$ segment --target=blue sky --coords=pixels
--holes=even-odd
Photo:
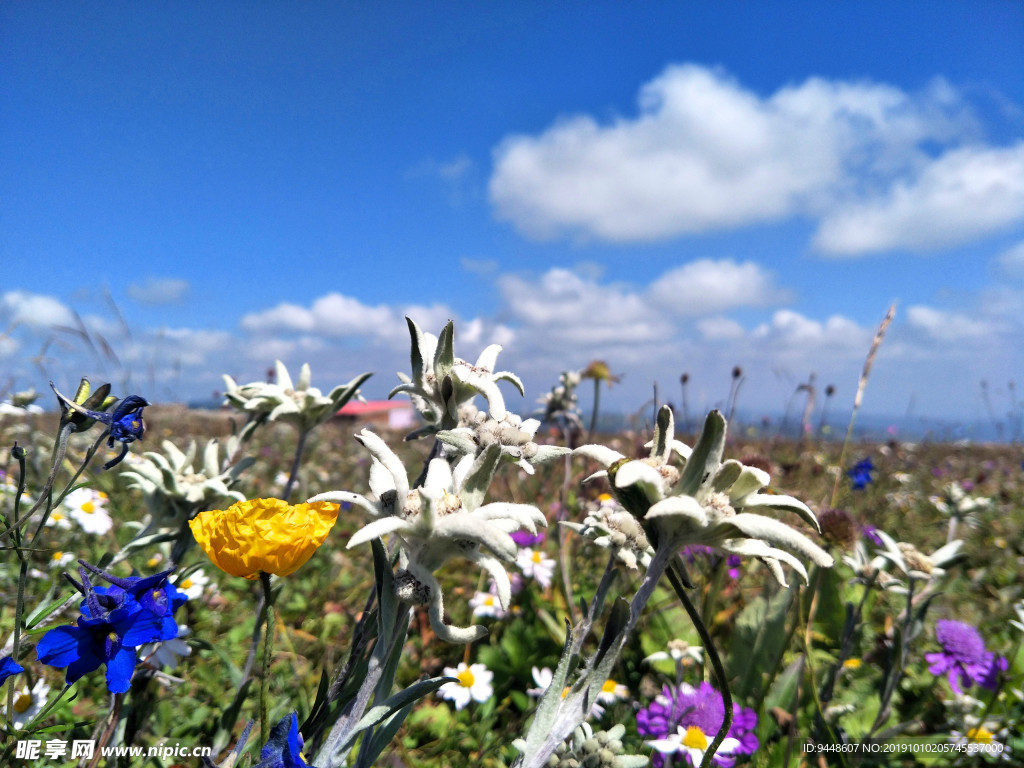
[[[259,379],[277,357],[293,367],[310,361],[315,385],[327,389],[365,369],[375,371],[366,394],[381,397],[408,365],[405,313],[435,332],[454,318],[457,354],[471,359],[492,341],[505,346],[498,363],[524,376],[526,411],[564,370],[604,358],[623,378],[606,400],[611,409],[635,411],[658,381],[665,399],[677,399],[679,374],[689,372],[693,406],[720,405],[736,363],[748,376],[740,404],[754,413],[777,413],[813,371],[817,385],[834,384],[839,404],[850,403],[871,337],[890,303],[899,304],[864,403],[868,412],[966,419],[986,416],[981,380],[998,415],[1011,408],[1008,381],[1021,377],[1024,343],[1024,6],[1012,2],[804,3],[204,3],[7,3],[0,7],[0,386],[19,390],[52,378],[69,388],[80,373],[140,391],[154,400],[208,397],[226,372],[243,381]],[[106,342],[116,359],[61,328],[79,323],[96,343]]]

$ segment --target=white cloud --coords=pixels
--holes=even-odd
[[[946,141],[970,127],[953,90],[940,82],[916,97],[889,86],[867,83],[830,82],[816,77],[763,98],[721,72],[694,65],[671,66],[641,89],[637,116],[619,118],[604,126],[588,115],[564,118],[538,136],[510,135],[496,149],[489,193],[497,215],[530,236],[544,238],[570,234],[619,242],[654,240],[781,219],[795,214],[820,212],[837,199],[855,193],[874,176],[905,172],[927,158],[917,146],[923,141]]]
[[[252,333],[262,333],[276,331],[290,331],[324,335],[334,337],[373,335],[375,331],[394,325],[400,319],[392,308],[383,305],[369,306],[353,298],[333,292],[318,299],[308,308],[285,302],[265,311],[245,315],[240,322],[242,329]]]
[[[731,319],[719,316],[703,319],[696,324],[703,338],[709,341],[721,341],[734,340],[743,338],[746,332],[742,325]]]
[[[691,262],[664,274],[650,286],[649,294],[655,301],[676,314],[691,316],[705,315],[739,307],[755,307],[782,303],[789,296],[774,284],[772,275],[753,262],[737,263],[731,260],[716,261],[703,259]]]
[[[815,237],[815,244],[820,250],[837,255],[855,255],[901,248],[919,250],[958,245],[1005,228],[1024,219],[1024,142],[1006,149],[963,148],[950,151],[927,165],[915,179],[897,181],[885,195],[839,208],[825,216]]]
[[[557,268],[548,271],[537,280],[507,274],[499,278],[498,285],[508,314],[525,326],[525,336],[531,337],[534,344],[553,349],[568,349],[580,344],[585,348],[596,348],[602,345],[631,345],[657,342],[671,334],[671,325],[654,310],[639,292],[622,287],[600,285],[595,281],[585,279],[568,270]]]
[[[188,294],[190,287],[188,280],[169,278],[148,277],[141,283],[130,284],[127,289],[128,296],[141,304],[154,305],[176,304],[181,302]]]
[[[76,321],[71,310],[54,297],[21,291],[9,291],[0,296],[0,315],[9,323],[39,328],[57,325],[66,326],[76,326]]]
[[[970,317],[964,314],[945,311],[921,305],[916,305],[907,308],[907,319],[911,327],[924,331],[933,339],[944,342],[961,342],[970,340],[995,339],[997,329],[990,322]]]

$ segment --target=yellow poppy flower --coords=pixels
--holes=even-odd
[[[339,504],[320,502],[290,505],[281,500],[270,498],[237,502],[226,510],[203,511],[188,523],[196,540],[214,564],[231,575],[255,579],[261,571],[281,576],[290,575],[306,562],[323,542],[337,519]]]

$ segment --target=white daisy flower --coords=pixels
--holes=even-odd
[[[502,607],[498,595],[493,592],[489,591],[487,592],[476,592],[469,602],[474,617],[484,617],[501,618],[507,613]]]
[[[108,498],[105,493],[84,487],[73,491],[65,497],[64,503],[69,515],[85,532],[96,535],[106,534],[113,526],[113,522],[105,508]]]
[[[189,600],[198,600],[203,594],[206,588],[210,583],[210,579],[206,574],[204,569],[197,569],[185,578],[177,578],[171,581],[176,588],[186,594]]]
[[[61,551],[55,551],[51,554],[48,566],[51,570],[61,570],[70,564],[76,559],[73,553]]]
[[[492,685],[493,673],[482,664],[477,663],[467,666],[463,661],[455,668],[447,667],[443,670],[445,675],[457,678],[456,681],[446,683],[438,689],[438,695],[445,699],[454,703],[457,710],[461,710],[472,700],[479,702],[485,701],[493,695],[493,689]]]
[[[14,698],[13,712],[11,720],[15,729],[22,729],[45,707],[50,688],[44,679],[38,678],[31,690],[26,686],[16,692]],[[6,696],[3,697],[4,704],[0,706],[0,712],[6,716]]]
[[[72,524],[70,518],[62,509],[58,508],[53,510],[46,520],[45,527],[55,527],[61,530],[71,530]]]
[[[529,548],[521,548],[517,554],[516,561],[524,576],[535,579],[545,590],[552,584],[556,561],[546,556],[542,551]]]
[[[694,725],[688,726],[679,725],[675,733],[661,739],[650,740],[643,742],[663,754],[684,754],[689,756],[691,765],[696,766],[700,765],[711,740],[699,727]],[[730,737],[723,740],[717,751],[715,756],[728,757],[739,748],[740,744],[738,740]]]

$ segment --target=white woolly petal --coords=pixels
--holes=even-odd
[[[395,480],[394,476],[376,457],[372,457],[369,478],[369,487],[372,493],[379,499],[383,498],[384,494],[390,491],[396,491]],[[398,501],[404,504],[404,498]]]
[[[452,487],[457,492],[463,488],[470,471],[475,463],[476,456],[471,453],[461,458],[452,470]]]
[[[823,567],[831,567],[834,563],[831,556],[805,536],[779,521],[759,515],[747,513],[740,513],[726,520],[750,538],[759,539],[769,544],[790,550],[806,558]]]
[[[576,448],[573,452],[573,456],[583,456],[598,462],[607,468],[616,462],[626,458],[623,454],[601,445],[593,444],[588,444]]]
[[[394,480],[394,487],[398,494],[398,499],[403,500],[408,496],[409,486],[408,476],[404,466],[398,457],[377,434],[364,428],[355,438],[366,447],[373,457],[383,465],[391,474]]]
[[[411,523],[401,518],[393,516],[388,516],[370,522],[352,536],[347,545],[349,549],[372,540],[397,531],[412,528]]]
[[[507,610],[511,602],[511,586],[509,577],[501,561],[483,552],[476,552],[470,554],[469,559],[476,563],[490,575],[494,582],[497,595],[501,607]]]
[[[484,369],[489,372],[493,372],[496,364],[496,358],[502,349],[502,345],[492,344],[483,350],[477,359],[475,367]]]
[[[746,496],[753,493],[769,485],[770,481],[770,475],[766,472],[758,468],[745,465],[739,477],[735,482],[729,492],[730,500],[734,505]]]
[[[453,490],[453,480],[451,468],[447,461],[439,458],[430,460],[426,477],[420,492],[432,498],[440,498],[444,493]]]
[[[294,390],[295,388],[289,373],[282,361],[276,359],[275,364],[276,379],[275,380],[276,386],[281,388],[283,390]]]
[[[673,496],[653,504],[646,513],[645,518],[672,517],[672,516],[685,518],[693,523],[698,527],[703,528],[709,524],[707,513],[696,499],[690,496]]]
[[[930,558],[935,566],[941,567],[953,560],[958,555],[964,541],[958,539],[945,545],[930,555]]]
[[[820,532],[820,527],[814,513],[802,502],[792,496],[754,493],[737,500],[733,505],[746,511],[756,508],[766,508],[794,512]]]
[[[307,503],[312,503],[324,501],[338,504],[347,503],[353,504],[371,513],[376,517],[380,517],[382,513],[380,505],[371,501],[360,495],[346,491],[332,491],[319,494],[307,499]]]
[[[615,474],[614,482],[617,488],[624,488],[636,485],[641,489],[649,501],[655,502],[661,500],[663,496],[664,479],[657,469],[642,461],[630,461],[620,466]]]

